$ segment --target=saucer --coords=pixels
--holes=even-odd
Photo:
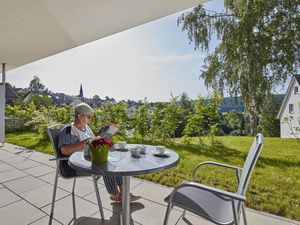
[[[138,158],[138,159],[143,157],[139,154],[140,155],[136,155],[132,154],[130,155],[134,158]]]
[[[164,153],[161,153],[156,150],[155,150],[151,152],[154,154],[152,155],[159,157],[169,157],[169,154],[170,152],[166,150]]]
[[[117,151],[121,151],[125,152],[129,150],[128,148],[121,148],[115,147],[114,150]]]

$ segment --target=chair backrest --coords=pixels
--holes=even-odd
[[[246,195],[245,194],[251,175],[257,160],[263,147],[264,139],[263,135],[259,133],[260,134],[257,134],[252,144],[247,156],[242,172],[238,189],[238,193],[242,195]]]
[[[68,164],[68,160],[59,160],[59,158],[63,158],[67,157],[63,155],[60,150],[58,146],[59,139],[59,135],[60,131],[66,126],[63,124],[57,124],[55,125],[49,126],[47,129],[48,135],[54,150],[56,158],[57,158],[56,163],[57,161],[57,167],[59,170],[60,175],[65,178],[68,178],[77,176],[77,172],[71,168]]]
[[[62,155],[58,147],[59,136],[59,132],[66,126],[63,124],[57,124],[55,125],[50,126],[47,128],[47,132],[52,145],[55,153],[55,156],[58,158],[62,157]]]

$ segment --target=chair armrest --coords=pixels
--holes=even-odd
[[[205,161],[207,162],[200,163],[195,167],[192,173],[192,180],[194,180],[196,171],[197,171],[199,167],[206,165],[211,165],[218,166],[226,168],[232,169],[236,171],[236,175],[239,182],[240,173],[242,170],[242,168],[234,166],[221,163],[209,161]]]
[[[212,187],[194,182],[185,182],[187,183],[183,183],[178,187],[174,189],[170,196],[169,201],[172,202],[173,196],[175,193],[176,192],[182,188],[187,187],[192,187],[208,191],[217,195],[222,195],[220,196],[226,197],[232,200],[236,200],[245,202],[246,198],[245,196],[235,193]]]
[[[65,157],[59,158],[55,157],[57,158],[52,158],[48,160],[51,161],[62,161],[70,159],[68,158],[70,157]]]

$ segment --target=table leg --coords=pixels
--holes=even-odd
[[[123,176],[122,195],[122,211],[121,224],[124,225],[130,225],[130,176]]]

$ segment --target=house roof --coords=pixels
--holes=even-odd
[[[5,83],[5,98],[8,99],[18,99],[19,97],[15,92],[12,87],[9,83]]]
[[[294,76],[296,79],[299,85],[300,85],[300,74]]]
[[[298,74],[299,75],[294,75],[291,80],[290,82],[287,90],[283,100],[281,104],[281,106],[278,113],[276,118],[279,119],[282,117],[283,112],[286,107],[287,103],[287,101],[292,92],[292,89],[294,82],[298,82],[299,86],[300,84],[300,75]]]
[[[92,1],[74,0],[37,0],[33,1],[7,0],[0,0],[0,25],[1,29],[0,42],[0,63],[6,63],[6,71],[41,59],[78,46],[91,42],[128,29],[195,6],[208,0],[121,0],[96,0]]]

